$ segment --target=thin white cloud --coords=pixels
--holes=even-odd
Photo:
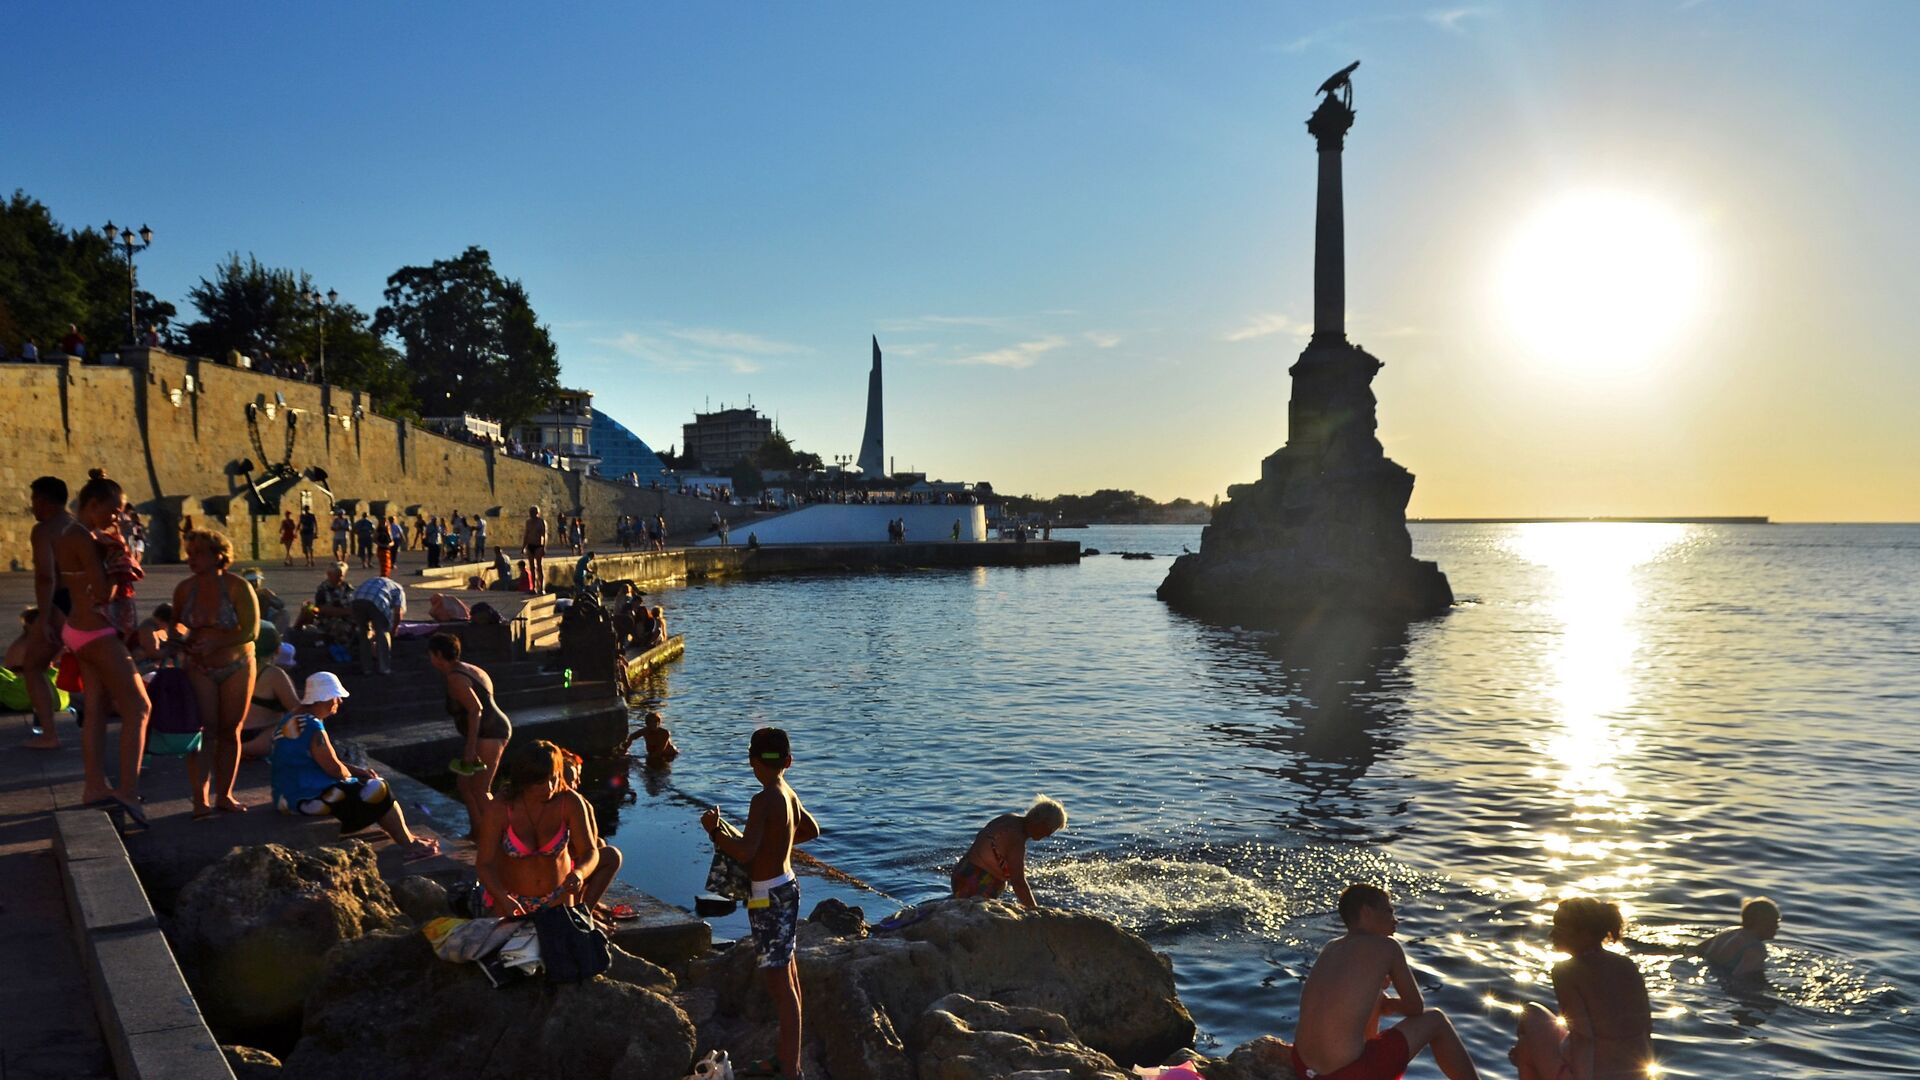
[[[1465,30],[1462,24],[1468,20],[1486,18],[1494,14],[1493,8],[1482,6],[1463,6],[1430,10],[1423,15],[1426,21],[1449,32],[1464,34]]]
[[[1119,345],[1123,340],[1122,336],[1116,333],[1101,331],[1088,331],[1083,334],[1085,339],[1099,349],[1108,349]]]
[[[671,337],[708,349],[764,355],[783,354],[806,351],[800,346],[767,338],[747,332],[705,327],[674,327],[666,331]]]
[[[1223,334],[1223,340],[1229,342],[1242,342],[1277,335],[1286,335],[1303,339],[1311,335],[1312,326],[1282,313],[1263,313],[1252,316],[1243,326]]]
[[[875,322],[875,329],[883,333],[915,332],[947,328],[962,327],[988,328],[1006,326],[1015,320],[1009,316],[977,315],[951,315],[928,314],[880,319]]]
[[[994,366],[1017,370],[1031,367],[1045,354],[1060,348],[1067,343],[1067,339],[1059,335],[1048,335],[997,349],[966,355],[951,361],[957,364]]]
[[[765,369],[762,360],[768,357],[807,351],[804,347],[743,332],[716,328],[667,326],[657,330],[627,330],[613,336],[590,338],[589,344],[664,371],[682,373],[703,370],[723,369],[736,374],[753,374]]]

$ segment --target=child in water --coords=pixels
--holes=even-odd
[[[1479,1075],[1451,1022],[1442,1011],[1427,1009],[1401,947],[1393,937],[1398,925],[1390,896],[1378,886],[1358,882],[1343,891],[1337,908],[1347,932],[1326,945],[1317,958],[1302,988],[1292,1061],[1294,1073],[1305,1080],[1398,1080],[1418,1051],[1429,1046],[1442,1073],[1452,1080],[1469,1080]],[[1407,1018],[1382,1033],[1377,1030],[1381,1015],[1394,1014]],[[1398,996],[1381,992],[1389,985]]]
[[[1622,941],[1625,923],[1617,905],[1586,897],[1564,899],[1555,910],[1550,944],[1570,957],[1554,966],[1551,974],[1561,1014],[1558,1018],[1538,1004],[1527,1004],[1518,1018],[1517,1043],[1510,1055],[1521,1080],[1644,1080],[1653,1061],[1650,1004],[1643,977],[1629,957],[1605,949],[1605,943]]]
[[[645,745],[645,766],[650,769],[658,769],[669,765],[679,754],[678,746],[673,743],[670,731],[664,727],[662,718],[657,711],[650,711],[645,715],[642,733]]]
[[[1741,912],[1741,926],[1721,932],[1703,945],[1700,954],[1717,972],[1733,980],[1759,979],[1764,976],[1768,949],[1766,943],[1776,937],[1781,921],[1781,913],[1776,903],[1765,896],[1743,900]]]

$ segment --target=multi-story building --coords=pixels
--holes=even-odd
[[[535,453],[546,452],[566,460],[565,468],[590,472],[600,459],[593,451],[590,434],[594,415],[591,391],[562,389],[556,395],[546,412],[533,417],[520,426],[517,437],[525,450]]]
[[[758,413],[755,408],[732,408],[710,413],[696,413],[694,421],[683,425],[683,456],[698,462],[707,471],[722,471],[759,450],[774,432],[773,420]]]

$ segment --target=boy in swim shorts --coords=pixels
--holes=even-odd
[[[794,955],[800,900],[800,889],[791,869],[792,846],[820,836],[819,826],[784,779],[792,760],[788,735],[783,729],[767,727],[755,731],[749,743],[749,760],[763,789],[753,797],[744,833],[737,837],[720,832],[721,816],[717,806],[703,813],[701,822],[718,850],[746,866],[753,881],[748,915],[763,977],[780,1022],[776,1066],[753,1071],[799,1080],[802,1027],[801,991]]]
[[[1399,1080],[1414,1055],[1429,1045],[1443,1074],[1451,1080],[1468,1080],[1479,1075],[1446,1015],[1426,1008],[1400,945],[1392,937],[1398,925],[1389,895],[1375,885],[1349,885],[1339,900],[1339,912],[1347,933],[1328,944],[1318,956],[1302,990],[1292,1061],[1295,1074],[1304,1080]],[[1377,1030],[1381,1015],[1398,1014],[1407,1019],[1383,1032]],[[1382,987],[1390,985],[1398,996],[1382,993]]]

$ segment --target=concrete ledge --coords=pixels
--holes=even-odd
[[[85,964],[100,1026],[120,1080],[233,1080],[233,1073],[194,1001],[116,830],[102,810],[75,810],[55,813],[55,847],[73,929]]]
[[[64,870],[69,902],[69,912],[76,927],[83,927],[88,932],[109,932],[158,929],[158,922],[147,895],[123,850],[118,856],[69,862]]]

